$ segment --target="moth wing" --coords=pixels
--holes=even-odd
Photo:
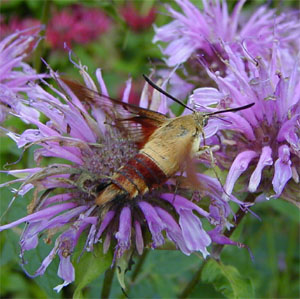
[[[98,106],[108,117],[110,121],[112,121],[111,125],[116,126],[124,136],[136,143],[139,148],[140,148],[147,142],[149,138],[154,132],[158,128],[165,122],[168,121],[169,118],[163,114],[131,104],[120,101],[101,94],[82,85],[74,81],[68,79],[62,78],[62,80],[80,100],[90,105]]]

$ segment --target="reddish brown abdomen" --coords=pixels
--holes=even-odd
[[[126,195],[127,193],[128,198],[133,198],[138,195],[142,195],[164,183],[168,178],[165,174],[159,167],[151,158],[146,155],[142,153],[139,153],[132,158],[122,167],[115,172],[111,179],[112,183],[98,196],[96,200],[96,204],[101,205],[112,200],[118,196]]]

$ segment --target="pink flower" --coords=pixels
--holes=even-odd
[[[155,20],[156,16],[156,8],[153,6],[149,9],[145,15],[144,15],[140,12],[139,12],[132,2],[128,2],[121,10],[121,13],[127,24],[133,31],[142,31],[148,29],[152,24]]]
[[[216,51],[226,59],[226,53],[222,53],[222,48],[220,41],[231,46],[237,52],[242,53],[241,49],[241,45],[255,56],[270,57],[273,40],[278,40],[278,46],[281,50],[281,60],[285,67],[290,70],[292,62],[291,58],[299,51],[300,25],[296,10],[293,12],[282,13],[277,16],[275,10],[269,9],[266,5],[259,8],[245,22],[242,10],[245,0],[238,1],[231,14],[229,13],[226,0],[222,1],[218,0],[213,1],[202,0],[203,6],[203,10],[199,9],[187,0],[175,0],[183,12],[179,12],[167,5],[166,7],[171,16],[174,20],[168,24],[160,27],[155,27],[155,35],[153,42],[162,42],[167,46],[161,50],[166,57],[166,61],[169,66],[174,66],[185,62],[191,57],[204,54],[206,60],[215,67],[214,63],[219,64],[219,60],[216,55]]]
[[[24,104],[24,94],[31,90],[27,83],[34,84],[34,81],[46,77],[44,74],[37,74],[35,70],[31,68],[31,66],[24,61],[32,49],[33,45],[36,45],[37,41],[37,35],[32,35],[32,32],[37,32],[41,29],[40,25],[39,27],[26,29],[7,36],[2,40],[0,42],[0,122],[4,121],[8,113],[24,113],[33,117],[38,117],[39,113],[31,107]]]
[[[50,21],[47,27],[46,37],[48,41],[53,48],[59,49],[63,49],[65,43],[70,47],[74,44],[83,44],[88,43],[95,40],[102,34],[107,31],[110,25],[110,21],[104,13],[98,9],[87,8],[83,6],[72,6],[61,11],[54,15]]]
[[[34,35],[38,33],[39,32],[41,23],[38,19],[30,18],[21,18],[14,16],[5,23],[3,16],[0,15],[0,24],[1,38],[3,38],[18,31],[23,31],[24,36],[25,35]],[[30,31],[29,28],[33,28]]]
[[[222,120],[215,120],[221,130],[219,134],[221,150],[217,155],[219,163],[230,170],[229,171],[224,188],[227,195],[231,194],[236,183],[239,178],[245,185],[242,191],[248,190],[263,198],[276,198],[281,197],[299,206],[299,194],[296,190],[299,183],[300,165],[300,80],[299,63],[300,53],[294,59],[292,70],[288,73],[280,60],[282,49],[278,47],[278,41],[274,41],[272,49],[272,59],[268,60],[260,58],[254,59],[245,49],[241,49],[244,55],[238,53],[226,44],[223,49],[228,57],[227,66],[227,76],[220,76],[219,72],[214,72],[202,61],[210,77],[217,84],[217,88],[202,88],[196,89],[191,97],[192,102],[197,106],[204,105],[209,99],[223,108],[240,106],[254,102],[254,106],[237,114],[230,113],[226,114],[227,123]],[[221,132],[226,132],[224,136]]]

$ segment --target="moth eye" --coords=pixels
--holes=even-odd
[[[203,118],[203,126],[206,126],[208,123],[208,118]]]

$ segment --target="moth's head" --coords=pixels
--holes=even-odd
[[[208,124],[209,116],[204,114],[202,116],[202,126],[204,127]]]
[[[194,112],[193,115],[193,117],[196,129],[198,133],[202,134],[203,130],[203,128],[207,125],[209,117],[204,114],[202,113],[204,112]]]
[[[202,112],[195,112],[193,113],[194,119],[195,121],[198,126],[205,127],[207,125],[209,118],[210,117]]]

